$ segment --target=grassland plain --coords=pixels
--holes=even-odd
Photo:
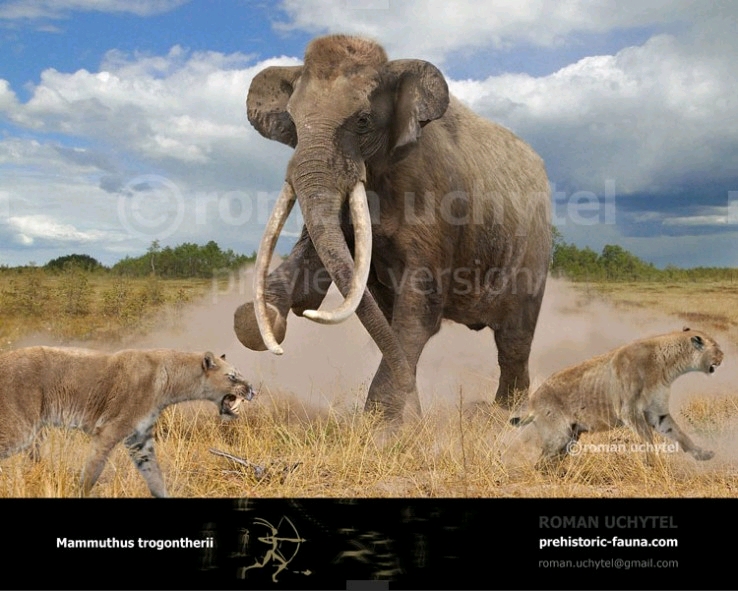
[[[249,296],[250,273],[213,283],[206,281],[123,280],[107,275],[88,274],[82,312],[68,303],[74,299],[64,275],[51,278],[41,273],[21,278],[7,273],[0,277],[4,303],[0,325],[2,349],[33,343],[76,344],[106,349],[159,346],[224,353],[261,391],[239,419],[225,422],[205,403],[185,403],[164,411],[156,430],[157,453],[172,496],[199,497],[738,497],[738,400],[736,358],[738,347],[738,297],[730,282],[591,284],[550,281],[530,362],[533,388],[556,370],[637,338],[690,326],[710,333],[724,347],[726,360],[715,375],[688,374],[672,387],[672,413],[694,439],[717,453],[713,461],[698,463],[684,453],[658,453],[651,464],[632,446],[641,442],[626,429],[581,437],[592,451],[567,459],[560,474],[547,475],[534,470],[528,460],[532,449],[516,439],[516,430],[507,423],[508,414],[487,403],[497,384],[496,352],[491,331],[474,332],[449,322],[427,346],[417,370],[425,416],[390,438],[360,410],[380,354],[355,318],[340,326],[325,327],[291,316],[282,357],[245,350],[232,334],[232,310]],[[0,463],[0,497],[75,497],[88,442],[84,434],[51,428],[38,463],[20,454]],[[148,491],[122,448],[116,449],[92,494],[102,497],[147,497]],[[519,462],[502,461],[502,453],[513,445]],[[33,294],[44,294],[38,305]],[[34,310],[23,313],[23,302]]]

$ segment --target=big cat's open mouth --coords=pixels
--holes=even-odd
[[[224,396],[221,402],[220,410],[220,414],[225,416],[236,417],[239,415],[239,411],[243,398],[231,394],[227,394],[229,395]]]
[[[246,385],[242,388],[239,388],[236,394],[227,394],[222,398],[220,406],[220,413],[222,416],[235,417],[239,416],[241,406],[244,401],[251,401],[256,395],[256,393],[250,385]]]
[[[712,364],[709,366],[709,370],[708,370],[710,374],[714,373],[717,367],[717,365],[716,364]]]

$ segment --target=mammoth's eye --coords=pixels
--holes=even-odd
[[[372,119],[371,114],[366,112],[362,112],[357,115],[356,120],[356,126],[359,131],[368,131],[371,127],[372,123]]]

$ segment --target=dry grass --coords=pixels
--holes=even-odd
[[[389,435],[366,414],[345,409],[315,414],[284,400],[250,405],[249,413],[237,420],[222,421],[207,403],[189,403],[169,408],[162,416],[157,427],[157,453],[171,495],[181,497],[403,497],[407,498],[478,497],[731,497],[738,493],[738,472],[725,458],[701,465],[682,453],[657,454],[650,465],[644,453],[586,453],[567,459],[556,474],[545,474],[534,469],[531,464],[506,463],[501,455],[516,434],[507,424],[507,414],[496,409],[459,412],[458,408],[432,408],[424,418]],[[42,460],[35,462],[20,454],[3,462],[0,497],[69,497],[78,495],[78,481],[89,439],[80,433],[54,429],[42,447]],[[103,497],[149,497],[148,490],[120,445],[113,453],[92,495]],[[701,436],[715,439],[734,427],[738,414],[735,399],[710,405],[700,401],[686,407],[682,421],[697,426]],[[626,429],[581,438],[586,443],[629,446],[640,441]],[[213,449],[245,460],[248,465],[211,453]]]
[[[0,272],[0,351],[20,346],[28,339],[59,342],[85,342],[99,344],[123,344],[164,324],[176,321],[185,306],[205,295],[212,286],[211,280],[163,280],[156,278],[125,278],[103,273],[88,273],[76,270],[58,274],[47,272],[42,269],[25,269],[21,272],[6,269]]]
[[[461,391],[456,402],[439,402],[426,410],[424,418],[390,433],[354,407],[363,394],[351,391],[327,410],[306,407],[293,395],[265,390],[237,421],[222,422],[212,405],[191,402],[166,409],[157,426],[157,454],[171,495],[181,497],[732,497],[738,495],[738,471],[732,447],[738,433],[738,392],[730,391],[719,397],[692,397],[679,409],[677,421],[718,454],[712,461],[700,463],[683,453],[660,453],[650,460],[640,452],[585,453],[566,459],[558,472],[549,475],[535,470],[522,452],[511,463],[505,454],[511,445],[520,447],[516,429],[507,424],[508,414],[493,406],[466,404]],[[602,286],[577,286],[579,298],[609,301],[624,314],[629,307],[653,307],[689,322],[688,315],[700,312],[699,326],[736,337],[738,325],[736,294],[722,285],[619,284]],[[50,429],[39,463],[19,454],[0,463],[0,497],[69,497],[78,495],[78,481],[89,439],[78,432]],[[148,490],[121,446],[117,446],[92,494],[98,497],[148,497]],[[629,445],[640,441],[626,429],[581,437],[581,442]],[[247,466],[211,452],[215,449],[246,460]]]
[[[699,326],[704,329],[725,332],[734,343],[738,343],[738,285],[732,282],[690,282],[674,283],[652,282],[622,282],[593,284],[579,283],[571,284],[578,292],[588,298],[601,297],[618,308],[626,312],[633,309],[654,310],[676,317],[689,326]]]

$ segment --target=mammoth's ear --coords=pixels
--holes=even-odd
[[[702,350],[704,346],[704,342],[702,338],[699,335],[691,337],[691,341],[695,347],[699,350]]]
[[[209,371],[216,367],[216,362],[215,357],[213,353],[209,351],[205,353],[202,363],[202,366],[205,371]]]
[[[383,74],[387,76],[395,89],[395,108],[391,139],[393,149],[415,142],[420,136],[422,127],[429,122],[439,118],[445,113],[449,103],[449,93],[446,81],[440,71],[431,63],[421,60],[406,59],[390,61],[383,68]]]
[[[248,119],[258,132],[265,137],[295,147],[297,142],[297,136],[295,126],[286,109],[287,103],[294,89],[294,85],[302,71],[302,66],[287,67],[273,66],[260,71],[253,79],[248,92],[246,103]]]

